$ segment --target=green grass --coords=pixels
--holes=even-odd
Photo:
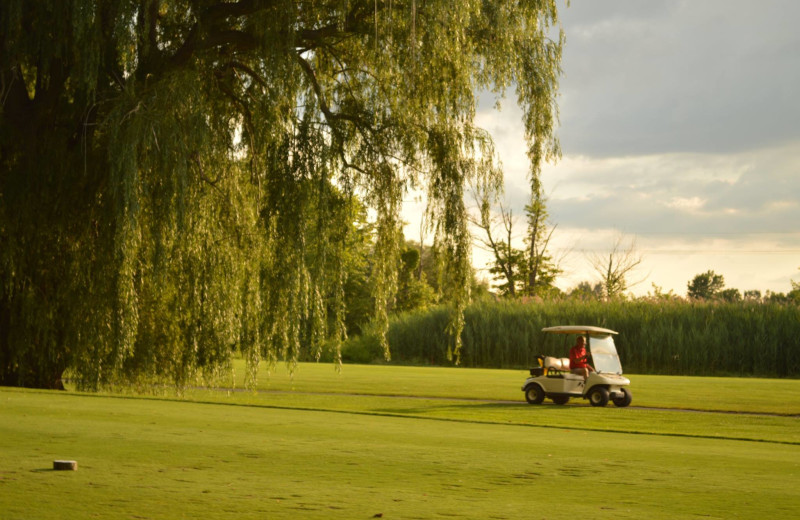
[[[270,373],[262,367],[258,382],[258,390],[309,392],[352,393],[503,400],[522,401],[521,386],[528,374],[525,370],[424,367],[406,367],[382,365],[344,365],[339,373],[332,364],[300,363],[292,377],[282,364],[278,366]],[[633,406],[679,408],[718,411],[739,411],[793,415],[800,415],[800,380],[784,379],[655,376],[626,374],[632,381],[631,389],[634,396]],[[238,388],[243,387],[244,364],[239,360],[235,366]]]
[[[182,400],[156,396],[126,396],[0,389],[0,519],[36,518],[270,518],[439,518],[696,518],[790,518],[796,513],[800,492],[800,418],[784,415],[797,407],[800,381],[724,380],[633,376],[634,403],[654,408],[596,409],[583,404],[530,406],[522,402],[521,371],[344,366],[340,374],[329,365],[301,365],[292,380],[281,368],[262,382],[259,393],[190,390]],[[663,409],[673,400],[700,410],[740,405],[760,414],[702,413]],[[791,407],[742,388],[775,389],[777,383]],[[54,459],[76,459],[78,472],[52,472]],[[664,391],[684,392],[676,397],[664,396]],[[378,389],[393,395],[366,395]]]

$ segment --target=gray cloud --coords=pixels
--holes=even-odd
[[[795,233],[800,219],[800,175],[796,175],[800,167],[800,145],[728,156],[693,154],[678,154],[578,163],[569,162],[553,168],[558,171],[549,206],[554,219],[565,226],[580,227],[615,228],[638,234],[659,233],[684,233],[691,237],[700,233],[711,235],[718,233]]]
[[[569,8],[562,8],[562,22],[568,39],[562,64],[565,73],[561,83],[561,139],[565,154],[611,156],[674,152],[725,152],[752,149],[771,143],[800,139],[800,104],[796,94],[800,88],[800,31],[796,31],[796,20],[800,19],[800,2],[781,0],[758,2],[725,0],[648,2],[629,0],[596,2],[574,1]]]

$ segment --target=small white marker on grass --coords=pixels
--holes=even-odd
[[[77,471],[77,461],[71,460],[54,460],[53,465],[53,470],[60,470]]]

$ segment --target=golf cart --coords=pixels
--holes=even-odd
[[[595,371],[590,373],[587,380],[581,375],[571,373],[569,358],[563,358],[547,356],[538,356],[539,366],[530,369],[530,377],[526,379],[522,389],[529,404],[541,404],[545,398],[549,398],[556,404],[562,405],[567,403],[571,397],[581,397],[588,400],[592,406],[604,407],[611,400],[617,407],[625,407],[631,403],[632,395],[628,388],[630,380],[622,376],[622,368],[612,336],[618,332],[603,328],[590,326],[557,326],[542,329],[545,333],[569,335],[581,335],[586,337],[587,341],[586,349],[592,360]]]

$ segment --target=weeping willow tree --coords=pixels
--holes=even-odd
[[[357,198],[366,202],[375,214],[373,285],[377,322],[386,324],[386,309],[395,291],[402,196],[409,188],[426,189],[440,257],[447,259],[443,286],[452,305],[453,353],[457,361],[463,310],[468,301],[469,244],[462,190],[468,179],[497,175],[490,138],[474,124],[477,92],[515,90],[523,110],[533,174],[558,147],[552,128],[562,43],[554,1],[424,0],[238,0],[133,0],[4,0],[0,5],[0,384],[57,388],[66,370],[82,388],[161,381],[181,385],[224,374],[235,351],[244,353],[252,372],[260,361],[296,360],[302,349],[336,349],[344,334],[344,266]]]

